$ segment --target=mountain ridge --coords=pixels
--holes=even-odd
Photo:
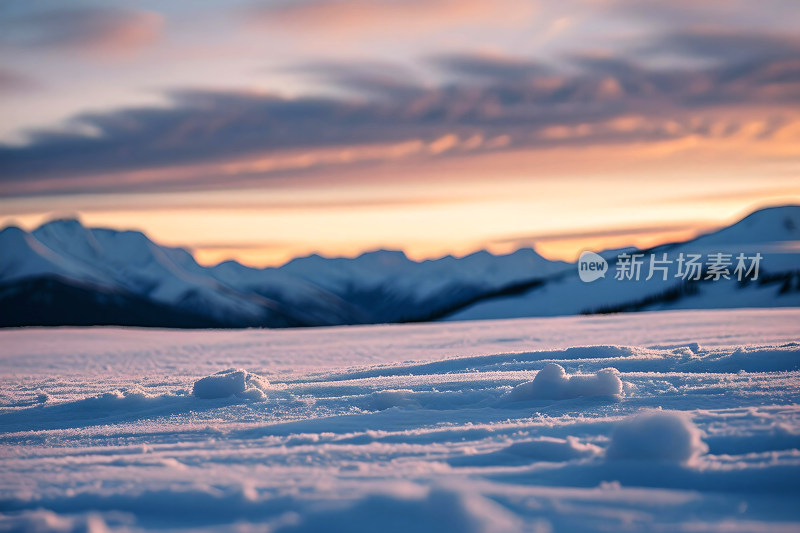
[[[0,231],[0,326],[37,325],[88,325],[92,316],[102,316],[103,302],[131,302],[132,318],[126,321],[123,303],[112,309],[117,325],[159,325],[159,321],[141,318],[149,304],[166,327],[284,327],[420,321],[438,319],[507,318],[515,316],[543,316],[620,309],[658,308],[664,302],[658,294],[671,294],[670,305],[685,304],[708,290],[674,291],[675,283],[656,283],[622,288],[603,281],[590,285],[579,283],[574,263],[548,260],[529,247],[498,256],[484,250],[464,256],[413,261],[402,251],[374,250],[352,258],[330,258],[315,254],[291,260],[280,267],[255,268],[228,260],[212,266],[199,265],[188,249],[159,245],[140,231],[85,227],[77,218],[61,218],[46,222],[29,233],[12,225]],[[763,249],[769,258],[764,269],[779,276],[800,269],[799,251],[777,253],[773,249],[800,241],[800,206],[790,205],[760,209],[731,225],[684,242],[663,244],[641,252],[648,253],[730,248]],[[782,296],[763,293],[740,304],[746,306],[796,305],[789,275],[790,290],[781,292]],[[71,310],[66,294],[80,294],[83,311]],[[38,316],[34,304],[19,300],[20,290],[39,303]],[[736,305],[727,295],[716,295],[719,306]],[[694,305],[715,306],[707,297]],[[52,292],[49,310],[46,306],[46,291]],[[615,258],[608,252],[602,252],[613,266]]]

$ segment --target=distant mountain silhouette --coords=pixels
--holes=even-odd
[[[501,318],[660,309],[795,306],[800,304],[800,205],[761,209],[731,226],[686,242],[667,244],[645,252],[662,254],[758,251],[763,256],[760,280],[751,283],[730,281],[687,283],[676,279],[629,282],[614,281],[613,273],[591,284],[581,283],[574,264],[547,260],[529,248],[504,256],[483,251],[461,258],[449,257],[419,262],[408,259],[403,252],[380,250],[351,259],[310,256],[296,259],[281,267],[258,269],[228,261],[212,267],[200,266],[186,249],[159,246],[140,232],[85,227],[75,219],[53,220],[29,233],[12,226],[0,232],[0,326],[113,325],[194,328],[319,326],[454,319]],[[613,268],[616,254],[606,253]]]

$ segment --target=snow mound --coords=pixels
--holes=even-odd
[[[279,533],[319,532],[324,531],[334,533],[371,533],[378,530],[384,533],[437,533],[445,531],[456,531],[464,533],[495,533],[521,531],[521,525],[517,519],[501,506],[479,495],[444,489],[432,489],[426,494],[380,494],[367,496],[348,508],[320,512],[309,515],[299,523],[279,529]]]
[[[269,384],[267,379],[245,370],[231,368],[197,380],[193,386],[193,395],[198,398],[209,399],[223,398],[234,396],[250,399],[261,400],[265,399]]]
[[[688,464],[694,463],[698,456],[707,452],[709,448],[702,439],[703,435],[687,414],[674,411],[646,410],[627,418],[618,424],[612,433],[611,440],[606,452],[606,458],[613,460],[650,460]]]
[[[509,401],[516,401],[534,399],[552,399],[557,400],[589,396],[622,396],[622,384],[618,370],[611,368],[599,370],[596,374],[576,375],[567,375],[563,367],[554,363],[548,363],[537,374],[533,380],[516,386],[508,395]]]

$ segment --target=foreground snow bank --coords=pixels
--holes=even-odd
[[[691,464],[701,455],[708,451],[708,446],[702,441],[702,433],[688,415],[680,412],[668,411],[648,410],[634,415],[624,420],[614,429],[606,455],[608,459],[654,460],[687,464]]]
[[[596,374],[578,375],[567,375],[564,368],[560,365],[553,363],[548,363],[537,374],[533,380],[516,386],[509,394],[508,399],[514,401],[533,399],[566,399],[584,396],[620,396],[622,392],[622,382],[616,369],[610,368],[599,370]]]
[[[269,384],[268,380],[256,374],[240,369],[231,368],[203,378],[195,382],[193,388],[193,395],[198,398],[207,399],[223,398],[233,396],[251,399],[261,400],[265,399]]]

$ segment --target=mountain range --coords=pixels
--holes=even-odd
[[[610,262],[607,276],[586,284],[579,279],[576,264],[548,260],[529,247],[504,256],[483,251],[459,258],[450,256],[418,262],[407,258],[403,252],[380,250],[352,258],[327,258],[316,255],[295,259],[280,267],[259,269],[228,261],[211,267],[198,264],[188,250],[158,245],[141,232],[85,227],[76,219],[55,219],[30,232],[11,226],[0,231],[0,326],[103,325],[197,328],[320,326],[438,320],[458,320],[582,314],[665,309],[800,306],[800,205],[759,209],[735,224],[685,242],[667,244],[639,252],[643,254],[642,273],[648,272],[650,256],[675,258],[682,253],[762,254],[758,279],[685,280],[674,277],[619,281],[614,276],[619,251],[600,252]]]

